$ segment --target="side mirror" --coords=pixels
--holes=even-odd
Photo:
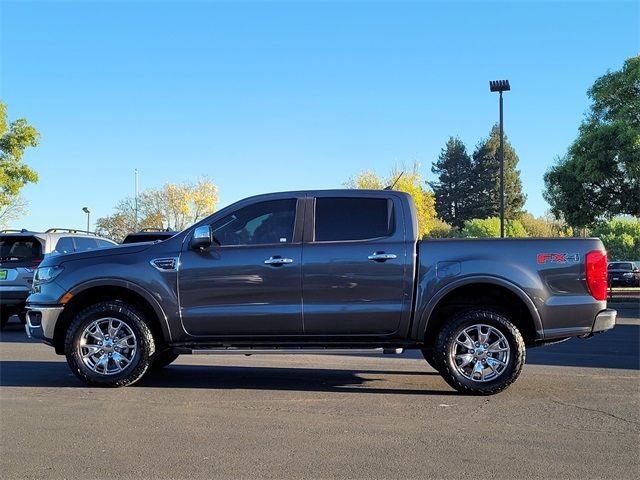
[[[201,249],[208,248],[213,242],[213,237],[211,231],[210,226],[206,225],[207,226],[199,226],[194,230],[193,237],[191,241],[191,249]]]

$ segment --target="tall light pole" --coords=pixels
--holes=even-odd
[[[134,222],[135,226],[134,230],[137,231],[138,229],[138,172],[137,167],[134,171],[135,181],[135,197],[134,201],[135,205],[135,218]]]
[[[90,232],[90,214],[91,212],[90,208],[85,206],[85,207],[82,208],[82,211],[87,214],[87,227],[86,231],[88,235]]]
[[[511,88],[508,80],[489,81],[491,92],[499,92],[500,138],[500,232],[501,238],[504,238],[504,142],[503,119],[503,91],[509,91]]]

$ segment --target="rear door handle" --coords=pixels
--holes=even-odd
[[[282,258],[278,256],[273,256],[268,259],[264,260],[264,264],[276,266],[285,264],[289,264],[293,263],[293,259],[287,258]]]
[[[373,254],[368,256],[368,259],[371,260],[381,262],[392,259],[396,259],[398,255],[391,253],[377,252]]]

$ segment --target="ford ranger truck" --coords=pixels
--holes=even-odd
[[[599,238],[436,240],[419,241],[415,207],[409,195],[398,191],[333,190],[274,193],[245,199],[223,209],[163,242],[131,244],[46,258],[35,272],[32,292],[27,301],[27,333],[54,347],[77,377],[90,386],[127,386],[139,380],[149,369],[165,367],[181,354],[336,353],[376,352],[397,353],[409,348],[421,350],[426,361],[458,392],[483,395],[501,392],[517,379],[524,365],[526,349],[575,337],[587,338],[615,327],[616,311],[607,308],[607,255]]]

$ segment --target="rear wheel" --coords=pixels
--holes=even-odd
[[[421,351],[423,356],[426,361],[433,369],[438,370],[438,367],[435,358],[434,350],[432,348],[428,349],[422,349]]]
[[[436,340],[436,362],[439,371],[447,383],[460,392],[478,395],[488,395],[498,393],[512,384],[520,374],[525,362],[525,347],[523,339],[519,331],[506,315],[486,310],[472,310],[458,314],[443,326]]]
[[[155,351],[155,342],[152,334],[144,319],[143,315],[133,307],[120,301],[108,301],[95,304],[80,312],[70,325],[65,338],[65,353],[68,364],[75,375],[90,386],[117,387],[129,385],[139,380],[150,367],[150,358]]]
[[[8,308],[5,307],[0,310],[0,328],[4,329],[4,328],[8,323],[9,319],[14,313],[13,311]]]

